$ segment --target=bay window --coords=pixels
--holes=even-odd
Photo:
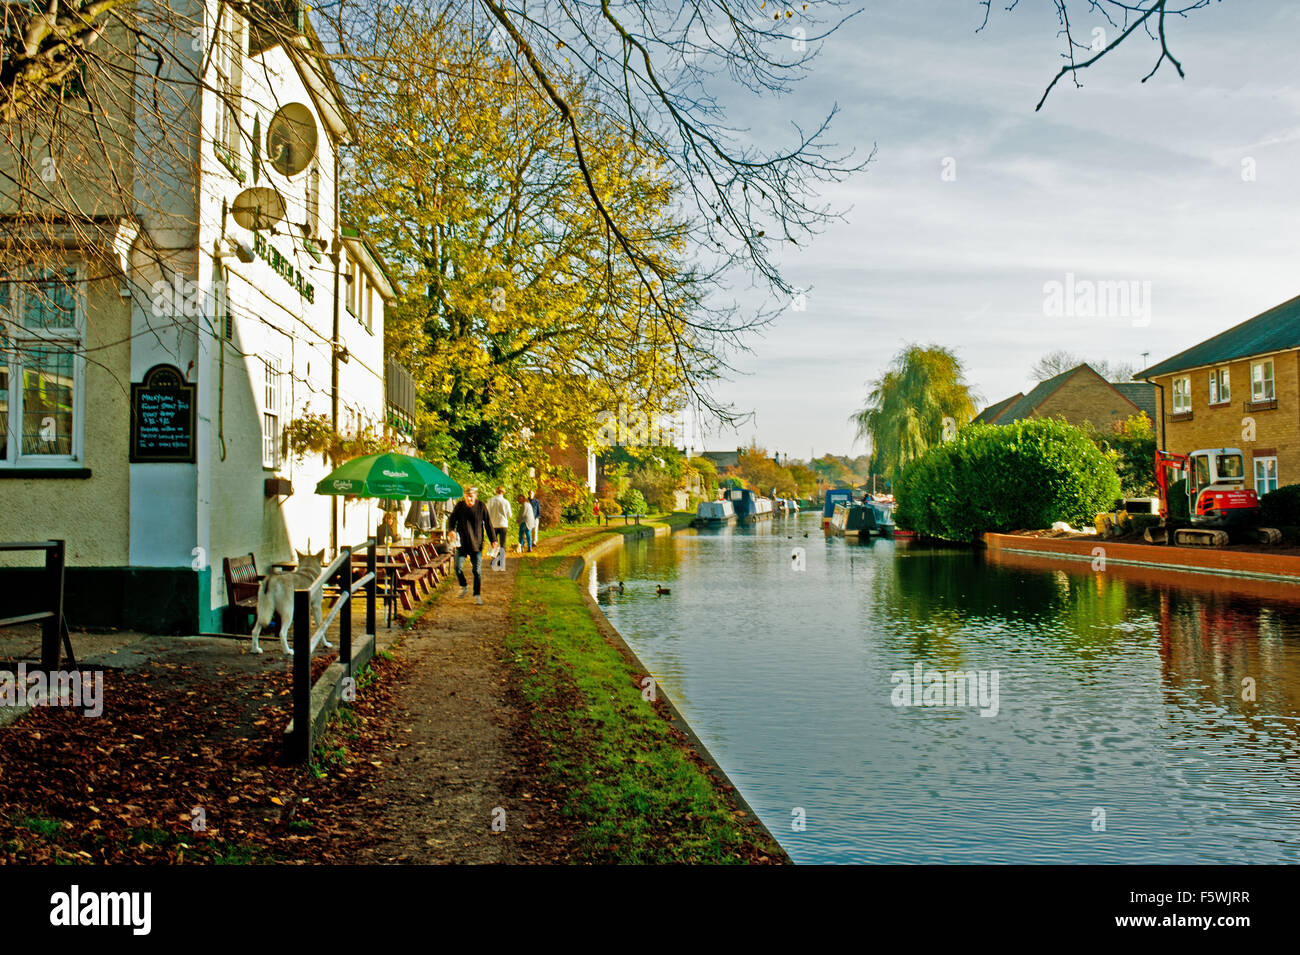
[[[82,457],[83,342],[84,312],[77,289],[77,269],[40,270],[0,277],[0,467],[19,468],[70,466]]]

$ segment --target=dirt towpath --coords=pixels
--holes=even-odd
[[[521,558],[511,553],[504,573],[483,567],[483,606],[475,603],[472,593],[462,599],[454,576],[444,581],[398,649],[403,677],[394,689],[391,731],[373,759],[383,764],[372,800],[379,806],[368,844],[357,850],[358,863],[524,863],[563,860],[568,830],[551,800],[536,783],[538,761],[525,742],[523,707],[514,694],[505,661],[504,637],[509,630],[516,569]]]

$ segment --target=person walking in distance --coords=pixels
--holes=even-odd
[[[531,502],[521,495],[520,500],[521,509],[520,518],[520,531],[521,547],[526,539],[528,552],[532,551],[535,541],[537,525],[537,517]]]
[[[538,544],[539,540],[540,518],[540,502],[536,495],[536,490],[531,490],[528,505],[532,508],[534,516],[535,522],[532,527],[532,536],[534,545]]]
[[[496,490],[496,495],[487,502],[487,509],[491,523],[491,540],[495,541],[499,546],[503,555],[506,547],[506,538],[509,520],[513,517],[513,511],[510,503],[504,494],[504,487],[498,486]]]
[[[463,561],[469,557],[474,581],[474,595],[477,603],[482,604],[481,588],[482,574],[482,553],[486,535],[491,533],[491,524],[487,508],[477,497],[477,487],[471,486],[466,488],[462,500],[457,503],[448,520],[448,529],[457,533],[460,541],[455,562],[455,571],[461,587],[459,597],[466,597],[468,590],[467,580],[463,570]]]

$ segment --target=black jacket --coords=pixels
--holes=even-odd
[[[485,527],[489,522],[487,510],[482,500],[477,500],[472,508],[462,500],[457,502],[450,515],[448,527],[460,535],[460,549],[466,553],[481,553]]]

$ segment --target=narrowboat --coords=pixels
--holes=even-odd
[[[734,508],[736,520],[741,523],[752,523],[764,519],[770,519],[773,515],[772,500],[757,496],[749,489],[733,489],[726,491],[726,499]]]
[[[870,536],[873,532],[882,537],[893,538],[895,529],[891,511],[885,504],[870,501],[865,502],[841,504],[836,506],[828,529],[831,534],[848,538],[864,539]]]
[[[839,504],[851,503],[853,499],[853,488],[836,488],[826,492],[823,505],[823,518],[822,523],[823,529],[829,529],[835,507]]]
[[[698,503],[696,516],[691,522],[691,526],[695,527],[710,526],[720,526],[736,522],[737,516],[730,500],[702,502]]]

